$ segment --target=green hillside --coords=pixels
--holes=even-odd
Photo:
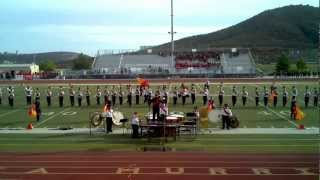
[[[257,48],[261,47],[294,48],[298,49],[305,48],[315,48],[318,44],[318,24],[320,21],[320,17],[319,8],[310,6],[296,5],[294,6],[289,6],[265,11],[245,21],[225,29],[215,32],[207,34],[199,35],[177,40],[175,44],[177,50],[182,49],[190,49],[194,48],[201,49],[223,47],[244,47]],[[154,49],[163,50],[169,50],[170,44],[168,43],[157,47]]]

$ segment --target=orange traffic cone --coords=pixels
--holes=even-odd
[[[29,123],[27,127],[28,130],[32,130],[33,128],[33,127],[32,123]]]

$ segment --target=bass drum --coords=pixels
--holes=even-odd
[[[219,115],[220,110],[216,109],[214,111],[213,109],[210,113],[209,111],[208,117],[210,122],[216,123],[220,123],[221,121],[221,119]]]
[[[234,128],[238,128],[240,124],[240,123],[237,117],[236,116],[232,116],[231,119],[231,127]]]
[[[102,115],[101,117],[101,113],[97,112],[93,113],[92,113],[90,117],[91,125],[94,127],[98,127],[102,124],[103,120]]]
[[[123,124],[119,121],[122,119],[124,119],[124,115],[120,112],[118,111],[114,111],[113,114],[113,118],[112,119],[114,124],[118,126],[122,125]]]

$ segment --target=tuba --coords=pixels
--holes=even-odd
[[[102,114],[103,113],[97,112],[93,112],[95,113],[90,114],[90,121],[92,126],[95,127],[99,127],[102,123],[104,118]]]
[[[90,122],[93,127],[98,127],[102,125],[106,117],[106,113],[97,112],[93,112],[95,113],[90,114]],[[124,119],[124,115],[120,112],[119,111],[115,111],[113,112],[113,116],[112,118],[113,124],[117,125],[115,126],[120,126],[121,124],[120,120],[123,119]]]

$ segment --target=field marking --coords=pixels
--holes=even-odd
[[[35,125],[35,127],[38,127],[51,119],[65,112],[66,111],[67,111],[71,108],[68,108],[64,110],[59,112],[59,113],[56,114],[46,119]]]
[[[272,110],[268,107],[265,108],[270,111],[279,117],[283,119],[288,121],[288,122],[292,124],[296,127],[300,126],[299,125],[295,123],[288,118],[284,116],[279,113],[276,112]]]
[[[3,117],[18,111],[20,111],[20,109],[15,109],[17,110],[13,110],[2,114],[0,114],[0,117]]]
[[[295,126],[293,127],[299,127],[299,125],[295,123],[288,118],[279,113],[276,112],[269,108],[268,106],[266,107],[260,103],[259,102],[259,106],[262,107],[263,107],[267,110],[271,112],[282,119],[286,120],[291,124]],[[253,102],[255,102],[255,99],[250,96],[248,96],[248,99],[252,101]],[[251,84],[250,86],[252,87]],[[269,101],[269,97],[268,100]],[[269,104],[269,102],[267,103]]]

